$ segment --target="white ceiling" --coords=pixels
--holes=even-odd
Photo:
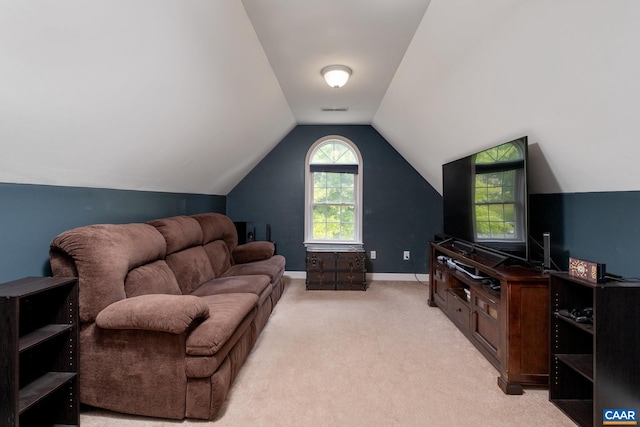
[[[370,124],[428,6],[430,0],[403,0],[399,1],[379,0],[241,0],[245,8],[295,118],[298,124]],[[330,88],[319,73],[323,67],[336,64],[349,66],[354,71],[347,85],[339,89]],[[348,107],[348,112],[322,112],[321,108],[339,108]]]
[[[441,190],[441,165],[457,157],[528,134],[533,160],[533,192],[623,191],[640,189],[640,174],[634,174],[640,154],[636,123],[640,113],[640,57],[636,52],[640,37],[640,2],[633,0],[606,2],[596,0],[345,0],[60,0],[0,1],[0,182],[226,195],[298,124],[371,124],[437,190]],[[352,67],[354,75],[345,87],[333,90],[321,79],[320,68],[337,63]],[[348,112],[321,113],[323,107],[348,107]]]

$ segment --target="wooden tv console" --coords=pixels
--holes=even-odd
[[[480,250],[465,242],[451,240],[430,244],[430,272],[429,305],[440,308],[462,332],[494,366],[499,371],[498,384],[505,394],[523,394],[523,386],[548,387],[549,341],[549,277],[541,272],[521,265],[508,265],[505,259],[489,251]],[[476,279],[452,266],[453,261],[472,267],[473,274],[487,279]],[[493,290],[488,282],[501,285],[499,290]]]

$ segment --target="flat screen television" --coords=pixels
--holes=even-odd
[[[467,242],[472,251],[475,247],[486,248],[493,252],[512,258],[528,261],[528,206],[527,165],[528,147],[527,136],[486,149],[443,165],[444,235]]]

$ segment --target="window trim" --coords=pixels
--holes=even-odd
[[[305,204],[304,227],[304,245],[311,250],[358,250],[363,248],[362,236],[363,208],[362,204],[363,198],[363,163],[361,154],[355,143],[343,136],[337,135],[329,135],[316,140],[308,150],[305,160]],[[349,146],[356,155],[358,164],[358,173],[355,174],[356,177],[354,190],[355,194],[355,235],[354,240],[323,240],[313,239],[313,230],[312,211],[313,200],[312,196],[313,192],[313,182],[310,162],[313,154],[319,146],[329,142],[330,141],[338,141]]]

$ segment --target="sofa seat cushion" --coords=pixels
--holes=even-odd
[[[242,322],[236,329],[232,336],[226,342],[215,354],[208,356],[195,356],[187,354],[185,361],[185,373],[188,378],[208,378],[215,374],[218,369],[239,344],[248,335],[252,335],[252,330],[251,325],[255,322],[257,310],[254,309]]]
[[[96,323],[100,328],[109,329],[123,329],[156,331],[177,334],[185,332],[196,319],[205,319],[209,314],[210,307],[200,298],[187,295],[172,295],[150,294],[123,299],[109,305],[96,316]]]
[[[261,306],[271,293],[272,289],[270,282],[270,277],[265,275],[248,275],[244,276],[236,276],[213,279],[203,284],[190,295],[198,296],[215,295],[233,293],[251,293],[257,295],[259,299],[258,305]]]
[[[285,258],[280,255],[274,255],[272,258],[264,260],[243,264],[235,264],[224,273],[222,277],[249,275],[266,275],[270,277],[272,284],[277,282],[283,276],[285,267]]]
[[[196,327],[189,335],[186,342],[186,354],[194,356],[211,356],[220,350],[234,334],[239,327],[247,317],[254,316],[257,311],[259,297],[252,293],[230,293],[228,294],[211,295],[200,297],[209,308],[209,317]]]

